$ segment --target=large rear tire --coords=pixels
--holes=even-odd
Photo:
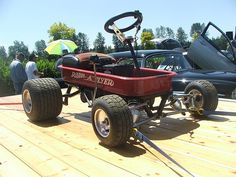
[[[96,99],[94,102],[92,110],[92,124],[96,135],[101,142],[103,144],[109,147],[116,147],[126,143],[129,138],[130,138],[133,126],[133,120],[131,112],[127,104],[122,98],[117,95],[107,95]]]
[[[61,112],[62,108],[62,93],[59,85],[55,79],[49,78],[43,78],[41,79],[37,79],[29,80],[24,83],[22,97],[22,101],[25,113],[29,118],[31,121],[35,122],[49,119],[53,119],[57,117]]]
[[[218,98],[217,91],[213,84],[208,81],[204,80],[197,80],[188,84],[185,89],[185,93],[188,94],[192,95],[194,98],[194,104],[199,110],[201,109],[204,111],[213,111],[217,108],[218,104]],[[195,116],[197,116],[201,115],[201,112],[197,111],[194,111],[190,109],[193,106],[191,102],[187,104],[186,105],[186,106],[190,113],[191,114]]]

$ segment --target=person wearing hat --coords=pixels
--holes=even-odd
[[[35,63],[38,57],[36,54],[32,53],[31,55],[30,53],[29,60],[26,64],[25,71],[27,75],[28,80],[34,79],[38,78],[44,74],[38,71],[36,63]]]
[[[15,60],[14,58],[10,65],[10,72],[11,80],[13,81],[13,85],[15,90],[15,94],[21,94],[22,92],[22,88],[24,83],[27,79],[27,76],[23,66],[21,62],[23,61],[25,57],[23,53],[21,52],[17,52],[16,55]]]

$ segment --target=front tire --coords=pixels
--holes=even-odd
[[[101,142],[103,144],[109,147],[114,147],[119,146],[126,143],[129,138],[130,138],[132,130],[133,124],[132,115],[129,109],[127,104],[122,98],[117,95],[107,95],[96,99],[94,102],[92,110],[92,124],[96,135]]]
[[[189,94],[194,97],[194,103],[195,107],[199,110],[208,111],[215,111],[218,105],[218,96],[217,91],[213,84],[208,81],[204,80],[197,80],[192,82],[187,85],[184,92],[187,94]],[[201,112],[192,110],[191,107],[193,107],[193,106],[190,100],[186,105],[185,103],[185,105],[190,113],[191,114],[195,116],[197,116],[201,115]]]
[[[29,118],[31,121],[35,122],[49,119],[53,119],[57,117],[60,113],[62,109],[62,93],[59,85],[56,80],[55,80],[51,78],[43,78],[39,79],[35,79],[29,80],[24,83],[22,97],[22,101],[25,113]]]

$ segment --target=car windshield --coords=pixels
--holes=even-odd
[[[182,70],[191,69],[193,68],[191,66],[182,54],[176,53],[171,54],[167,53],[169,54],[156,54],[149,56],[146,58],[138,58],[138,63],[140,67],[150,68],[155,69],[161,69],[173,71],[177,72]],[[134,65],[133,59],[131,58],[122,58],[117,62],[120,64],[130,64]]]
[[[192,68],[188,62],[184,57],[182,54],[164,54],[160,55],[153,55],[147,58],[145,64],[146,67],[154,69],[162,69],[166,70],[175,71],[175,72],[183,70],[190,69]]]

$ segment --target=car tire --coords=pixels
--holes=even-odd
[[[204,111],[215,111],[218,105],[218,96],[217,91],[213,84],[208,81],[204,80],[197,80],[192,82],[187,85],[184,92],[187,94],[191,94],[194,95],[194,103],[197,108],[201,108]],[[186,107],[190,113],[191,114],[196,116],[202,114],[202,112],[196,111],[191,110],[190,108],[193,106],[190,101],[185,104]]]
[[[129,139],[131,135],[133,126],[132,114],[127,104],[120,96],[116,95],[107,95],[96,99],[94,102],[92,109],[92,123],[94,131],[96,135],[101,142],[103,144],[109,147],[116,147],[125,144]]]
[[[61,112],[62,108],[62,93],[59,85],[55,79],[51,78],[43,78],[39,79],[35,79],[29,80],[24,83],[22,95],[22,101],[24,110],[26,114],[32,122],[36,122],[45,120],[49,119],[53,119],[57,117]]]

